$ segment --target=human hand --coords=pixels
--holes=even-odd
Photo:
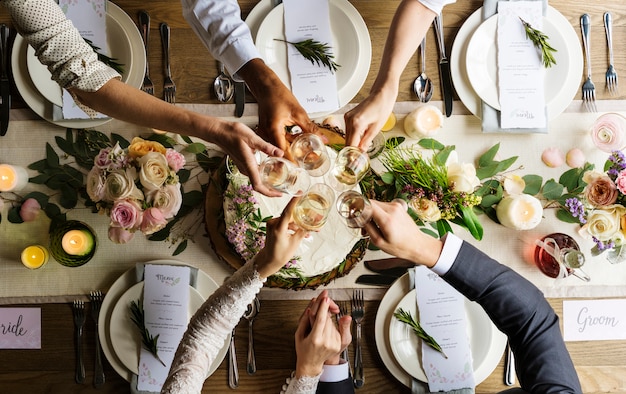
[[[341,337],[341,348],[338,353],[332,356],[325,361],[324,364],[329,365],[339,365],[341,353],[348,347],[352,340],[351,329],[351,325],[352,319],[350,315],[344,315],[337,321],[338,325],[338,329]],[[323,290],[318,296],[312,299],[308,307],[310,309],[309,318],[309,322],[311,326],[314,324],[318,309],[324,298],[328,298],[328,290]],[[339,306],[331,299],[330,300],[329,311],[334,315],[338,315],[340,310]]]
[[[316,376],[320,374],[326,361],[339,354],[342,348],[342,336],[335,326],[332,318],[331,305],[335,303],[327,297],[317,297],[316,301],[306,308],[300,319],[295,336],[295,344],[297,357],[296,368],[296,377],[309,376]],[[311,309],[316,304],[316,313],[312,319],[313,315]]]
[[[417,264],[421,264],[430,267],[434,266],[438,259],[442,249],[442,242],[422,232],[406,211],[406,206],[398,202],[388,203],[370,200],[372,208],[372,220],[365,225],[365,229],[369,235],[372,243],[384,251],[392,255],[412,261]]]
[[[299,197],[295,197],[287,204],[280,217],[269,220],[266,225],[266,234],[265,247],[259,252],[255,258],[256,268],[262,278],[265,278],[275,273],[287,263],[294,255],[296,250],[307,233],[294,224],[291,219],[293,211]]]
[[[391,113],[397,96],[397,88],[380,89],[376,93],[372,93],[358,105],[344,115],[346,126],[346,145],[356,146],[365,151],[369,148],[374,138],[379,132]]]

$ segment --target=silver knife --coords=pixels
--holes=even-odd
[[[388,275],[370,274],[365,274],[358,277],[355,282],[358,284],[362,284],[374,286],[384,287],[388,287],[396,281],[398,277]]]
[[[452,114],[453,96],[453,91],[451,77],[450,63],[446,55],[444,39],[442,16],[440,13],[434,20],[434,26],[438,44],[440,57],[439,65],[439,69],[446,116],[448,117]]]
[[[0,27],[0,136],[4,136],[8,129],[11,102],[10,89],[10,83],[8,77],[8,63],[9,61],[8,46],[9,28],[3,24]]]
[[[245,95],[246,87],[245,82],[235,82],[235,90],[234,94],[235,102],[235,116],[240,117],[244,114],[245,100]]]

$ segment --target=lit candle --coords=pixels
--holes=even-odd
[[[443,126],[443,115],[439,109],[432,105],[422,105],[414,110],[405,117],[404,124],[404,130],[408,136],[418,139],[431,136],[439,129]]]
[[[517,230],[529,230],[537,226],[541,221],[543,213],[543,208],[540,201],[536,198],[527,194],[519,194],[521,195],[507,196],[501,200],[496,209],[497,218],[503,226]]]
[[[18,191],[22,189],[28,182],[29,177],[27,172],[24,168],[16,166],[5,164],[0,164],[0,192],[14,191]]]
[[[77,255],[81,256],[89,253],[92,249],[94,241],[93,236],[89,233],[85,231],[81,230],[71,230],[63,235],[62,242],[62,247],[65,252],[70,255]]]
[[[39,245],[32,245],[27,247],[22,251],[21,256],[21,260],[24,266],[30,269],[36,269],[41,267],[46,264],[49,258],[49,254],[48,250],[44,247]]]

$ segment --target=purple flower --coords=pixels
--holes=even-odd
[[[577,218],[581,224],[585,224],[587,221],[585,217],[585,210],[583,205],[581,201],[576,198],[570,198],[565,200],[565,206],[569,211],[573,217]]]

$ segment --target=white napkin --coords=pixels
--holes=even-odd
[[[481,107],[482,130],[486,133],[506,132],[511,133],[547,133],[548,130],[547,125],[543,127],[510,128],[505,128],[501,127],[501,112],[490,106],[486,103],[482,101]],[[484,0],[482,11],[483,20],[485,20],[497,13],[498,5],[499,1],[518,1],[516,0]],[[547,0],[524,0],[527,1],[542,1],[542,14],[545,15],[547,7]],[[544,112],[545,116],[547,120],[547,112]]]

